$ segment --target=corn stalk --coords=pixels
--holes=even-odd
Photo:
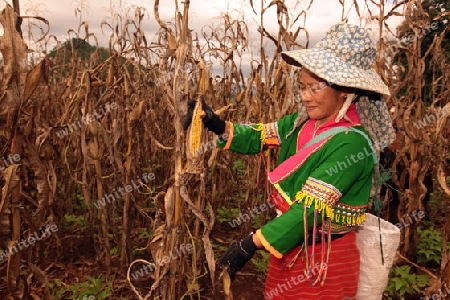
[[[20,62],[26,56],[20,34],[20,19],[11,18],[0,41],[0,46],[5,64],[1,64],[0,141],[3,155],[17,153],[24,157],[20,167],[12,166],[3,173],[4,184],[0,210],[0,248],[5,249],[7,239],[14,243],[22,232],[34,232],[50,221],[63,225],[67,214],[86,220],[87,228],[68,229],[63,244],[59,239],[32,247],[21,258],[41,259],[48,252],[56,262],[71,260],[73,236],[90,237],[96,244],[96,261],[100,269],[120,284],[121,274],[115,279],[112,267],[122,272],[128,265],[130,275],[139,264],[130,262],[136,252],[149,250],[155,263],[188,242],[195,246],[192,254],[184,254],[164,264],[144,262],[156,268],[143,284],[143,278],[133,282],[137,293],[151,285],[147,295],[138,299],[182,299],[213,295],[218,289],[215,283],[215,264],[210,237],[218,207],[242,210],[261,204],[264,187],[261,158],[244,157],[214,148],[215,142],[203,129],[196,114],[193,127],[186,134],[181,129],[187,98],[202,101],[218,109],[223,118],[238,122],[271,122],[298,109],[298,70],[288,66],[279,58],[279,51],[309,47],[309,34],[305,26],[310,7],[321,5],[312,1],[249,1],[258,21],[259,46],[250,48],[252,35],[243,12],[229,11],[202,28],[200,40],[188,26],[189,1],[179,8],[177,1],[173,20],[163,22],[158,14],[159,0],[153,6],[160,29],[150,43],[141,23],[147,13],[141,8],[132,10],[132,17],[112,11],[111,18],[101,23],[103,33],[110,34],[109,59],[99,59],[99,50],[82,59],[77,55],[80,45],[68,40],[71,50],[57,49],[57,56],[48,57],[28,72]],[[393,67],[386,49],[389,42],[384,35],[393,29],[387,26],[388,18],[399,15],[394,9],[406,5],[409,16],[419,1],[372,1],[340,0],[344,22],[355,10],[362,22],[377,28],[379,55],[376,66],[393,92],[387,104],[397,110],[392,114],[400,137],[395,153],[393,182],[401,193],[397,204],[394,190],[388,189],[384,199],[400,219],[414,210],[425,208],[424,175],[430,173],[445,193],[449,194],[448,140],[448,116],[442,116],[436,124],[417,131],[412,125],[439,106],[448,105],[448,80],[447,61],[439,50],[446,33],[438,35],[429,50],[420,51],[420,41],[413,41],[399,51],[406,54],[404,65]],[[24,294],[18,271],[35,273],[30,288],[43,299],[47,288],[45,276],[59,276],[56,265],[44,272],[34,267],[22,268],[17,255],[11,257],[8,279],[16,298]],[[100,209],[93,207],[98,200],[138,178],[144,172],[156,172],[156,182],[142,186]],[[54,135],[108,102],[118,103],[118,109],[61,139]],[[433,86],[433,105],[427,109],[420,100],[425,56],[434,57],[426,68],[436,70]],[[80,14],[78,30],[69,30],[69,36],[99,44]],[[49,52],[57,38],[44,34],[43,39],[35,43],[43,46],[30,56]],[[441,282],[448,282],[450,275],[449,259],[443,252]],[[21,217],[15,209],[14,232],[10,220],[13,200],[23,208]],[[422,14],[420,20],[410,18],[409,23],[412,28],[420,28],[428,18]],[[414,252],[414,238],[407,237],[401,251]],[[245,222],[234,234],[244,236],[252,227],[252,222]],[[213,242],[225,248],[230,241],[220,237]],[[267,14],[277,21],[278,31],[267,22]],[[146,232],[152,237],[148,247],[141,233]],[[60,278],[67,285],[82,278]],[[232,297],[229,281],[224,288],[228,298]],[[7,8],[0,17],[8,20],[11,9]],[[409,236],[415,236],[412,226],[403,231]],[[49,71],[49,85],[41,84]],[[10,44],[19,45],[14,51],[6,48]],[[210,74],[212,65],[221,76]],[[448,206],[448,196],[440,204]]]
[[[20,14],[19,4],[16,0],[14,10],[9,4],[0,14],[0,22],[3,26],[4,30],[4,34],[0,39],[0,51],[4,58],[6,75],[1,86],[1,109],[0,116],[3,122],[10,131],[1,133],[9,140],[10,150],[12,155],[16,154],[22,155],[23,142],[18,125],[18,121],[21,107],[23,103],[23,89],[25,82],[25,77],[26,71],[25,67],[27,47],[23,41],[20,26],[21,20],[19,16]],[[20,241],[21,229],[21,218],[20,214],[21,200],[20,192],[21,188],[21,182],[17,173],[17,164],[7,168],[3,175],[8,175],[7,180],[9,184],[4,187],[0,209],[0,214],[2,211],[2,206],[8,202],[11,212],[11,241],[8,246],[15,246]],[[9,291],[14,299],[20,299],[26,291],[26,284],[20,274],[21,258],[20,251],[9,255],[7,273]]]

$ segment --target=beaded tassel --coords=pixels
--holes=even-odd
[[[316,275],[314,270],[315,266],[315,252],[316,240],[317,228],[316,230],[317,224],[317,220],[318,210],[316,209],[315,208],[314,213],[313,230],[312,234],[312,238],[313,242],[312,241],[311,259],[311,266],[312,270],[311,273],[314,277]]]
[[[329,259],[331,248],[331,229],[332,231],[331,224],[331,220],[328,220],[328,229],[327,227],[328,233],[328,239],[326,256],[326,260],[323,266],[320,267],[323,268],[324,268],[324,273],[323,277],[321,281],[321,283],[322,287],[325,281],[328,269],[329,263]]]
[[[305,275],[311,279],[311,285],[313,286],[320,282],[321,286],[323,286],[325,282],[329,262],[329,258],[331,249],[331,221],[329,218],[326,222],[324,213],[322,216],[322,221],[320,233],[321,235],[321,251],[320,266],[317,274],[314,269],[315,265],[315,242],[317,230],[317,216],[318,212],[316,209],[314,212],[314,226],[312,234],[313,238],[312,248],[312,252],[309,257],[307,246],[305,250],[306,261]],[[305,241],[309,240],[308,239],[308,229],[306,225],[305,230]],[[325,241],[325,235],[327,235],[327,241]],[[305,223],[307,224],[307,219],[305,219]]]
[[[304,234],[305,254],[305,262],[306,264],[305,273],[309,274],[310,266],[309,266],[308,247],[308,225],[307,210],[307,206],[305,202],[304,207]]]
[[[292,259],[288,265],[289,269],[290,268],[295,264],[295,262],[300,254],[301,254],[304,248],[303,246],[302,246],[295,256]],[[284,265],[283,268],[285,267]]]
[[[318,275],[313,285],[317,284],[322,277],[324,273],[324,266],[325,250],[326,252],[325,245],[325,217],[322,213],[322,217],[321,232],[320,230],[321,236],[321,262],[319,270]],[[321,282],[322,287],[323,286],[323,282]]]

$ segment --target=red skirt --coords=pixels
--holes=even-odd
[[[280,260],[271,255],[269,263],[268,273],[266,279],[264,299],[269,300],[301,300],[305,299],[314,300],[351,300],[356,298],[358,284],[360,263],[360,254],[356,242],[356,236],[354,232],[350,232],[343,237],[335,240],[331,242],[331,248],[327,270],[327,275],[323,287],[319,282],[311,287],[312,279],[305,276],[305,259],[303,251],[298,257],[290,268],[289,264],[301,248],[297,247],[288,252]],[[316,245],[315,258],[321,258],[321,247]],[[320,265],[320,260],[315,265],[314,269],[317,271]]]

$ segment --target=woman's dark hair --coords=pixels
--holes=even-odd
[[[371,100],[382,100],[382,95],[376,92],[359,89],[331,84],[330,86],[334,89],[340,91],[342,91],[356,94],[358,98],[354,101],[358,101],[360,97],[366,96]]]

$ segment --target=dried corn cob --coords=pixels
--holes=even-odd
[[[201,117],[202,108],[202,104],[200,100],[201,99],[198,99],[195,106],[193,113],[192,119],[191,126],[189,130],[188,143],[188,152],[189,157],[195,157],[197,153],[200,148],[202,132],[203,129]]]

